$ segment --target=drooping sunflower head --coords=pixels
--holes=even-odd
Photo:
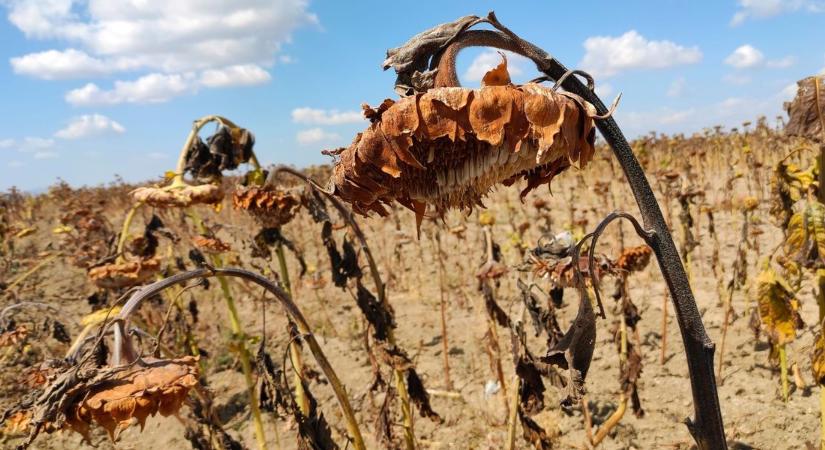
[[[339,158],[334,168],[332,180],[336,195],[352,204],[355,211],[364,214],[373,211],[386,214],[384,206],[396,201],[422,216],[429,205],[439,214],[450,208],[469,208],[482,205],[482,199],[498,184],[510,185],[520,179],[528,181],[522,195],[550,180],[572,165],[585,166],[593,157],[595,133],[593,118],[596,114],[595,108],[580,97],[532,83],[517,86],[511,83],[505,58],[500,65],[486,74],[479,89],[452,87],[433,88],[395,101],[386,99],[378,108],[363,107],[371,125],[356,137],[349,147],[338,152]]]

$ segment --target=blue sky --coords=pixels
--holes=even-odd
[[[131,182],[154,178],[172,168],[193,119],[218,113],[255,132],[257,139],[256,151],[263,162],[303,165],[327,161],[320,150],[346,145],[365,124],[359,115],[361,103],[374,104],[393,96],[394,73],[380,70],[386,51],[431,26],[469,14],[483,15],[494,9],[502,23],[571,66],[588,70],[596,76],[600,94],[609,101],[620,92],[624,93],[616,118],[631,137],[651,131],[689,133],[718,124],[731,127],[762,114],[773,119],[795,91],[794,81],[825,70],[825,2],[806,0],[547,2],[418,1],[411,3],[278,0],[176,0],[0,0],[0,188],[42,189],[61,178],[74,185],[94,185],[112,181],[116,173]],[[475,86],[486,66],[496,63],[497,54],[485,49],[470,49],[460,54],[459,71],[466,86]],[[515,81],[524,81],[536,75],[529,62],[510,58]]]

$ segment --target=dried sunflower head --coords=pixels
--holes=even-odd
[[[641,246],[626,248],[622,250],[622,252],[616,262],[615,267],[617,270],[629,273],[643,270],[648,265],[651,258],[652,250],[648,245],[642,245]]]
[[[243,128],[220,125],[215,133],[207,139],[206,144],[199,138],[195,139],[187,151],[185,158],[185,170],[193,175],[196,179],[208,181],[220,178],[222,170],[232,170],[237,168],[240,164],[248,161],[253,154],[254,134]]]
[[[28,428],[31,433],[27,445],[42,431],[50,433],[60,429],[67,429],[80,433],[90,443],[90,427],[94,423],[104,427],[113,441],[135,421],[143,428],[146,419],[159,413],[164,417],[179,412],[190,390],[198,385],[198,366],[196,357],[189,356],[177,359],[165,359],[143,358],[128,366],[108,367],[90,370],[67,367],[48,382],[39,393],[32,404],[21,404],[9,410],[12,425],[17,432]]]
[[[141,187],[136,189],[131,192],[132,197],[139,202],[143,202],[151,206],[160,207],[186,207],[195,204],[213,204],[218,203],[223,199],[224,193],[220,186],[209,184],[194,186],[186,185],[179,187],[169,187],[165,188],[151,187]]]
[[[119,288],[132,286],[140,284],[148,280],[160,270],[160,261],[154,257],[150,259],[119,263],[114,263],[92,268],[88,273],[89,278],[93,281],[95,285],[101,288],[115,289]]]
[[[498,183],[509,185],[522,178],[528,181],[522,195],[551,179],[575,163],[584,167],[593,157],[595,132],[593,118],[596,109],[581,98],[533,83],[511,85],[505,59],[500,65],[486,74],[479,89],[452,87],[433,88],[426,92],[394,101],[386,100],[376,109],[365,107],[365,115],[373,123],[358,135],[349,147],[340,151],[331,179],[337,196],[352,204],[354,210],[363,214],[373,211],[386,215],[384,205],[396,201],[413,210],[421,217],[430,204],[440,213],[450,208],[473,208]]]
[[[293,219],[301,202],[301,197],[291,192],[279,189],[273,186],[266,186],[262,187],[252,186],[248,187],[238,186],[233,195],[233,204],[236,209],[242,209],[248,212],[263,226],[267,228],[276,228],[286,224]]]

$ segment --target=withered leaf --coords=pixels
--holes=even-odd
[[[334,284],[339,287],[344,288],[348,279],[353,278],[359,278],[362,273],[357,260],[357,255],[354,248],[348,239],[344,239],[342,247],[343,255],[339,252],[332,234],[332,224],[329,222],[325,222],[322,229],[322,239],[328,253],[330,259],[332,271],[332,279]]]
[[[481,289],[485,302],[485,306],[489,315],[497,322],[499,326],[506,327],[510,327],[511,324],[510,319],[506,312],[499,306],[495,299],[494,292],[488,280],[481,283]]]
[[[566,389],[562,404],[568,406],[577,403],[580,399],[584,392],[584,383],[592,358],[595,346],[596,335],[595,314],[589,297],[585,291],[581,290],[581,297],[577,314],[569,329],[555,347],[551,348],[541,360],[567,370],[568,376]]]
[[[825,143],[825,82],[821,76],[813,76],[797,81],[797,93],[794,99],[784,105],[789,117],[785,130],[786,134],[802,136]]]
[[[378,341],[386,341],[392,329],[396,327],[392,311],[388,311],[369,290],[365,288],[358,278],[357,285],[357,291],[356,298],[358,306],[372,327],[374,338]]]
[[[410,398],[417,408],[421,417],[425,417],[437,423],[442,423],[443,419],[432,409],[429,399],[429,395],[424,386],[422,381],[414,368],[410,367],[406,372],[407,388],[410,395]]]
[[[554,448],[553,441],[544,429],[519,409],[518,414],[523,430],[523,437],[526,441],[531,443],[536,450],[550,450]]]

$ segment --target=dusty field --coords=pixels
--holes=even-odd
[[[399,209],[389,218],[359,218],[388,287],[389,300],[395,310],[398,342],[411,356],[430,394],[433,408],[445,420],[441,425],[416,415],[415,432],[420,448],[504,448],[507,431],[504,390],[484,391],[496,378],[486,347],[489,339],[487,314],[475,274],[486,258],[480,213],[493,216],[492,234],[510,271],[500,278],[496,297],[501,308],[514,318],[521,302],[515,280],[530,276],[515,269],[523,262],[522,250],[534,247],[540,235],[570,230],[577,236],[593,229],[604,215],[617,208],[635,213],[637,209],[617,167],[608,163],[609,152],[601,148],[593,165],[582,172],[571,170],[552,182],[553,196],[542,188],[518,202],[518,187],[502,188],[488,199],[486,212],[451,213],[443,223],[426,221],[417,240],[413,213]],[[760,204],[751,217],[745,284],[733,292],[734,319],[729,328],[719,392],[729,440],[740,448],[780,449],[819,445],[819,390],[812,381],[810,355],[817,324],[817,306],[811,281],[806,278],[798,294],[805,325],[788,349],[790,365],[796,363],[807,387],[798,387],[792,378],[790,401],[783,402],[778,369],[769,360],[769,346],[764,334],[757,340],[749,324],[755,304],[754,281],[764,259],[783,238],[770,213],[770,174],[781,157],[803,145],[761,127],[746,133],[713,134],[700,138],[652,138],[635,144],[680,245],[683,240],[681,210],[675,194],[694,188],[705,191],[689,208],[695,222],[692,231],[698,244],[689,257],[692,285],[709,334],[719,347],[725,311],[723,304],[738,251],[743,218],[738,199],[754,195]],[[44,321],[59,320],[73,339],[82,330],[81,318],[115,301],[119,294],[99,291],[70,257],[79,250],[70,233],[55,234],[63,216],[83,208],[102,214],[113,237],[130,206],[129,185],[79,190],[58,187],[39,197],[6,195],[3,213],[6,227],[0,280],[7,285],[50,255],[59,255],[0,296],[0,308],[23,301],[48,303],[53,309],[29,308],[14,314],[15,323],[29,323],[33,331],[25,342],[0,348],[0,411],[16,403],[30,388],[22,383],[27,369],[45,359],[64,355],[68,347],[41,330]],[[686,363],[671,303],[664,337],[661,332],[666,289],[654,263],[629,280],[629,292],[642,317],[638,327],[643,367],[638,387],[645,417],[636,417],[630,409],[599,447],[607,449],[690,448],[692,441],[683,422],[693,412]],[[309,270],[301,279],[297,259],[287,253],[296,302],[304,312],[351,398],[369,449],[383,447],[375,440],[376,420],[383,395],[370,395],[373,367],[365,348],[365,322],[349,289],[336,288],[330,281],[330,264],[317,226],[304,211],[282,231],[302,252]],[[182,295],[186,302],[196,300],[199,320],[186,316],[204,354],[205,375],[223,428],[247,448],[256,447],[243,380],[237,357],[228,348],[230,328],[217,282],[207,290],[198,287]],[[599,319],[595,355],[586,382],[587,400],[596,428],[617,408],[619,396],[619,359],[613,334],[618,318],[610,295],[614,282],[607,276],[603,284],[608,319]],[[224,257],[226,263],[275,276],[278,261],[249,255],[256,224],[225,199],[224,209],[194,208],[214,234],[233,248]],[[253,337],[253,352],[264,334],[268,353],[280,361],[287,345],[284,311],[256,288],[232,281],[231,286],[246,334]],[[92,443],[99,448],[188,448],[185,429],[192,424],[190,409],[183,407],[179,419],[152,417],[141,434],[137,425],[125,430],[114,445],[99,427],[92,430]],[[589,448],[581,407],[559,408],[559,389],[546,382],[545,409],[532,418],[550,434],[557,448]],[[185,260],[196,232],[191,218],[178,210],[154,211],[178,239],[161,238],[157,254],[174,271],[176,255]],[[315,380],[309,385],[342,448],[345,431],[330,385]],[[264,415],[269,448],[295,448],[296,427],[293,420]],[[436,233],[440,236],[443,259],[451,389],[445,386]],[[640,245],[629,226],[612,225],[596,249],[614,259],[624,246]],[[168,308],[168,298],[147,303],[139,313],[138,324],[154,335]],[[39,436],[32,448],[82,448],[81,435],[65,433]],[[497,326],[506,389],[514,378],[509,329]],[[558,318],[565,331],[577,311],[577,290],[567,288]],[[532,353],[542,355],[546,350],[527,319],[525,324]],[[153,211],[140,209],[130,232],[139,236]],[[0,447],[13,448],[24,435],[7,429],[0,437]],[[392,427],[396,437],[402,436],[397,404]],[[171,340],[165,348],[176,356],[185,353]],[[710,234],[707,210],[713,213],[716,237]],[[804,150],[792,158],[807,162],[813,153]],[[530,448],[517,431],[517,448]],[[678,174],[668,189],[666,171]],[[718,249],[719,263],[713,270],[713,249]],[[318,369],[310,356],[305,353],[307,366]],[[31,234],[13,237],[29,227]],[[547,281],[535,280],[547,291]],[[538,198],[548,202],[537,209]],[[340,244],[343,231],[334,232]]]

